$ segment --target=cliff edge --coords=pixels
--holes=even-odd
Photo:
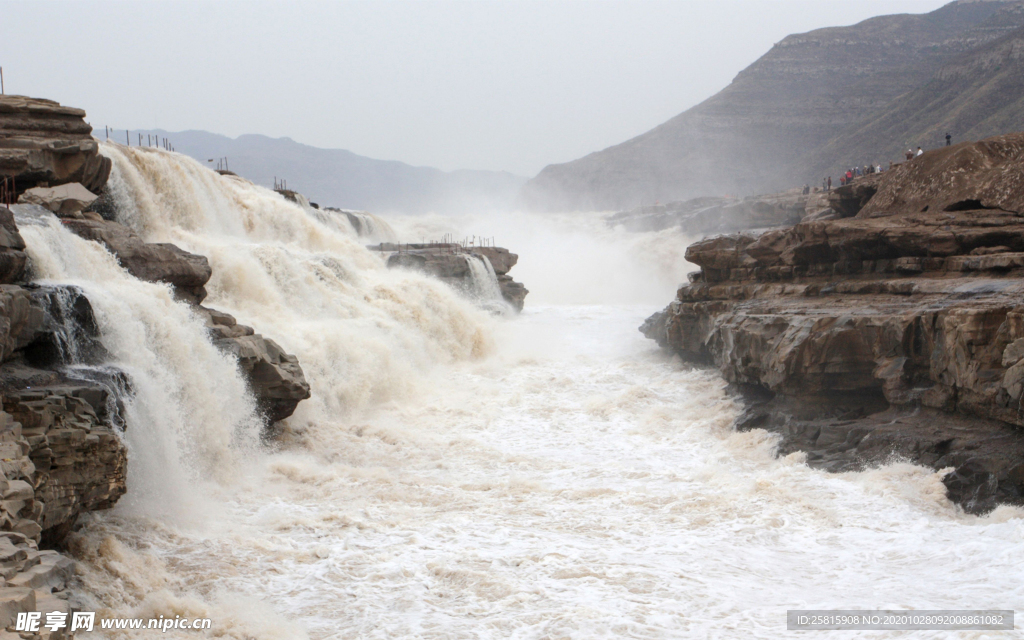
[[[899,457],[938,469],[953,468],[944,478],[950,497],[972,512],[983,512],[1002,502],[1024,504],[1024,288],[1024,132],[935,150],[861,184],[856,198],[846,198],[843,218],[801,223],[757,236],[743,233],[707,239],[688,248],[686,258],[701,267],[668,308],[646,320],[641,331],[691,361],[715,365],[748,399],[748,410],[737,426],[742,429],[761,427],[781,433],[780,452],[806,451],[810,465],[840,472]]]

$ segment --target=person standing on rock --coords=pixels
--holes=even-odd
[[[831,189],[832,183],[832,179],[830,175],[827,179],[827,191],[830,191]]]
[[[908,150],[905,154],[906,160],[909,161],[913,159],[914,155],[914,153],[912,149],[908,149]]]
[[[916,156],[920,156],[924,154],[923,150],[919,145]]]
[[[945,137],[946,142],[946,146],[951,146],[951,134],[947,133]]]

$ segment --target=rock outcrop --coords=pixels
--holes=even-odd
[[[525,298],[529,292],[522,283],[517,282],[507,273],[518,263],[518,255],[502,247],[479,247],[472,250],[473,253],[486,257],[494,270],[504,300],[520,313],[524,309]]]
[[[708,239],[690,246],[686,258],[702,268],[667,309],[647,320],[641,331],[691,361],[712,363],[751,399],[751,408],[740,426],[772,428],[783,435],[781,451],[806,450],[811,464],[839,471],[886,459],[894,453],[934,467],[955,469],[945,480],[950,496],[972,511],[984,511],[999,502],[1024,503],[1024,329],[1024,219],[1019,204],[1024,193],[1023,133],[930,152],[872,180],[873,195],[850,217],[803,223],[759,235],[739,234]]]
[[[522,311],[528,291],[523,284],[514,281],[507,273],[518,262],[518,256],[501,247],[481,247],[465,248],[458,244],[447,243],[409,244],[382,243],[368,248],[386,254],[386,263],[389,268],[402,268],[416,270],[438,278],[458,290],[472,294],[476,292],[477,286],[473,280],[475,275],[469,261],[475,258],[485,258],[494,271],[503,300],[517,311]]]
[[[213,274],[206,257],[187,252],[172,244],[166,243],[147,243],[129,227],[113,221],[89,219],[63,219],[64,226],[81,237],[101,243],[117,257],[119,263],[135,277],[151,282],[164,282],[172,285],[176,293],[181,299],[198,304],[206,297],[205,285]]]
[[[63,365],[94,363],[103,353],[91,346],[98,334],[88,300],[72,287],[22,287],[0,284],[0,396],[3,405],[0,414],[0,488],[4,488],[0,514],[0,531],[13,531],[37,543],[59,544],[71,529],[82,512],[111,507],[125,491],[127,451],[119,433],[123,426],[120,401],[128,384],[122,373],[110,367],[92,367],[77,374]]]
[[[246,377],[261,410],[270,422],[277,422],[293,414],[299,402],[311,396],[310,389],[297,358],[287,353],[274,341],[256,333],[253,328],[238,324],[234,317],[226,313],[204,307],[197,307],[197,311],[203,316],[215,345],[237,358],[241,370]]]
[[[92,128],[84,119],[86,114],[83,110],[62,106],[54,101],[3,94],[0,98],[0,178],[13,178],[18,193],[37,186],[54,186],[77,182],[93,193],[99,193],[109,177],[111,161],[99,154],[97,141],[91,136]]]

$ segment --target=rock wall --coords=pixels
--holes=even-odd
[[[945,480],[951,497],[971,510],[982,511],[1000,502],[1024,502],[1024,299],[1024,217],[1017,206],[1024,192],[1023,133],[931,152],[876,178],[868,191],[874,191],[850,217],[808,222],[758,235],[738,234],[698,241],[687,250],[687,259],[702,268],[666,310],[648,319],[641,331],[692,361],[713,364],[750,399],[750,410],[739,426],[773,428],[783,435],[781,451],[808,450],[810,463],[838,471],[885,459],[895,453],[937,468],[955,467]],[[866,193],[835,196],[859,203]]]

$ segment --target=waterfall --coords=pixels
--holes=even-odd
[[[148,241],[172,243],[209,259],[213,272],[205,305],[227,312],[279,343],[285,350],[298,356],[314,396],[301,404],[289,423],[294,430],[303,432],[308,427],[327,439],[350,412],[411,393],[434,364],[480,356],[489,349],[489,318],[435,279],[412,273],[388,270],[360,239],[320,211],[290,202],[272,191],[237,178],[217,175],[186,156],[156,150],[104,144],[101,151],[114,162],[109,186],[119,221],[132,227]]]
[[[478,299],[487,301],[492,300],[502,300],[502,295],[494,269],[487,257],[475,254],[464,254],[465,258],[470,271],[473,293]]]
[[[343,214],[346,218],[358,237],[377,242],[398,242],[397,235],[388,223],[376,215],[366,212],[328,208],[327,211]]]
[[[121,501],[146,513],[182,513],[195,506],[195,485],[203,478],[228,479],[237,473],[246,454],[256,445],[261,423],[236,363],[213,346],[202,323],[185,304],[174,300],[169,286],[140,281],[128,274],[100,244],[80,238],[64,228],[56,217],[18,215],[17,220],[31,260],[33,278],[42,285],[64,285],[64,291],[81,291],[90,302],[105,362],[84,362],[76,345],[86,344],[74,329],[65,331],[67,376],[102,382],[112,391],[116,404],[107,408],[112,420],[124,427],[129,450],[128,495]],[[57,294],[51,312],[55,323],[68,326],[74,313],[67,307],[75,303]]]

